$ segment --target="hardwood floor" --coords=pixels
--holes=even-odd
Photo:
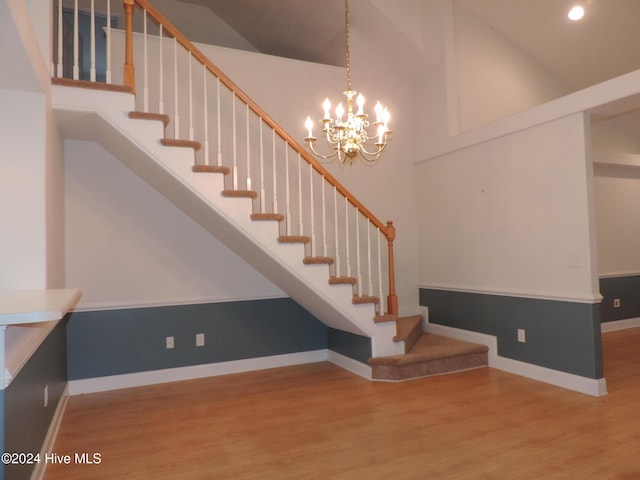
[[[359,479],[640,479],[640,466],[640,328],[603,334],[605,369],[609,396],[594,398],[488,368],[398,383],[369,382],[327,363],[293,367],[80,396],[70,398],[54,450],[58,454],[101,453],[100,465],[49,465],[44,480],[107,479],[147,480],[170,479]]]

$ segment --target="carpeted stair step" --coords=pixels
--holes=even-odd
[[[392,340],[396,342],[403,341],[405,353],[409,352],[423,332],[422,329],[422,316],[421,314],[402,317],[398,317],[397,315],[385,314],[383,315],[377,315],[374,319],[374,323],[392,322],[396,322],[396,335]]]
[[[422,333],[411,350],[403,355],[397,355],[385,357],[374,357],[369,360],[372,370],[373,379],[390,380],[400,380],[454,372],[488,366],[488,346],[480,345],[447,337],[425,333]]]

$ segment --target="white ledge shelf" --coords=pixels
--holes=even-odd
[[[75,305],[80,297],[80,291],[76,289],[55,289],[47,290],[19,291],[0,296],[0,372],[4,372],[4,381],[0,381],[0,389],[7,387],[57,324]]]
[[[55,289],[49,290],[19,291],[10,293],[0,297],[0,325],[6,326],[13,325],[19,325],[59,320],[76,304],[80,296],[80,291],[76,289]]]

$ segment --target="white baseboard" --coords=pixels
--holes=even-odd
[[[627,319],[607,322],[601,323],[601,332],[603,333],[620,330],[632,328],[640,327],[640,318],[631,318]]]
[[[372,379],[371,367],[369,365],[345,356],[336,352],[329,350],[328,353],[328,361],[363,378],[370,380]]]
[[[40,452],[41,458],[44,458],[46,454],[53,452],[55,442],[69,398],[69,387],[67,383],[64,389],[57,406],[48,429],[47,433]],[[31,475],[30,480],[43,480],[46,470],[47,462],[41,461],[36,464],[36,466]]]
[[[606,382],[605,378],[597,379],[592,379],[523,362],[499,356],[497,352],[497,340],[495,336],[434,324],[428,322],[428,311],[424,311],[423,316],[423,328],[426,332],[472,342],[485,345],[489,348],[488,357],[489,367],[491,367],[538,381],[593,396],[602,396],[607,394]]]
[[[328,357],[327,349],[313,351],[279,355],[208,364],[158,370],[69,381],[69,395],[75,395],[142,386],[163,383],[245,372],[327,361]]]

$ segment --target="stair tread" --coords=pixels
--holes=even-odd
[[[55,85],[91,89],[105,91],[111,91],[125,93],[133,93],[133,88],[123,85],[110,84],[99,82],[93,82],[85,80],[76,80],[59,77],[52,77],[52,84]]]
[[[170,147],[183,147],[192,148],[195,150],[200,150],[201,146],[200,142],[196,141],[187,140],[173,139],[168,139],[164,138],[160,140],[162,145]]]
[[[397,333],[395,338],[394,336],[394,341],[398,341],[405,340],[421,325],[422,319],[422,315],[413,315],[411,316],[400,317],[396,319],[396,329]]]
[[[164,114],[135,111],[131,111],[133,112],[129,112],[129,118],[134,119],[150,120],[161,121],[165,127],[169,124],[170,118],[168,115]]]
[[[230,169],[226,166],[208,165],[204,165],[198,164],[193,166],[192,171],[196,173],[219,173],[227,175],[230,173]]]
[[[321,256],[316,256],[312,257],[310,256],[306,256],[308,257],[304,257],[303,262],[305,265],[316,264],[333,264],[335,260],[331,257]]]
[[[250,217],[252,220],[261,221],[259,220],[264,220],[283,221],[284,219],[284,215],[280,213],[252,213]]]
[[[376,296],[364,295],[354,295],[352,301],[353,304],[364,304],[371,303],[378,304],[380,299]]]
[[[249,190],[223,190],[222,195],[226,197],[241,198],[257,198],[257,192]]]
[[[283,243],[307,243],[310,241],[310,237],[302,235],[298,236],[292,235],[282,235],[278,237],[278,242]]]
[[[332,275],[329,279],[329,284],[331,285],[344,284],[349,284],[354,285],[357,283],[357,279],[354,277],[343,276],[337,277]]]
[[[487,345],[482,345],[442,336],[427,333],[423,333],[418,339],[412,349],[406,354],[381,357],[374,357],[369,360],[370,365],[405,365],[468,355],[486,353],[488,349]]]

